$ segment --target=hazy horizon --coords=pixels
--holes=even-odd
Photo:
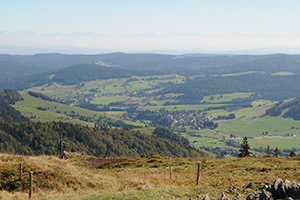
[[[247,51],[261,49],[298,49],[300,45],[300,27],[296,25],[300,19],[298,12],[300,2],[295,0],[288,1],[272,0],[260,1],[256,0],[247,2],[235,0],[227,1],[215,0],[211,1],[199,0],[186,0],[142,1],[132,0],[126,1],[116,0],[112,1],[104,0],[97,1],[93,0],[83,1],[76,0],[58,1],[40,1],[30,0],[26,1],[14,0],[2,2],[1,11],[0,45],[12,45],[25,47],[46,49],[54,47],[71,46],[79,48],[96,49],[111,51],[151,51],[168,50],[204,52]],[[287,53],[274,51],[274,53]]]

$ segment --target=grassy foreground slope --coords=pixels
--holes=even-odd
[[[202,198],[205,194],[209,195],[211,199],[220,199],[222,192],[232,199],[236,197],[236,193],[230,193],[227,188],[235,186],[240,189],[241,199],[246,199],[247,195],[254,192],[263,183],[268,182],[272,183],[277,178],[292,180],[299,182],[299,158],[259,158],[225,159],[219,160],[203,158],[193,159],[185,159],[181,158],[173,159],[166,157],[154,156],[146,158],[134,159],[104,159],[87,156],[72,155],[66,160],[48,156],[30,157],[0,154],[0,188],[0,199],[28,199],[28,177],[29,171],[33,171],[34,188],[33,199],[42,199],[46,200],[55,199],[168,199],[174,199]],[[201,169],[199,185],[196,185],[197,162],[201,162]],[[19,163],[23,163],[23,172],[22,181],[18,181],[19,177],[18,169]],[[254,183],[254,189],[245,188],[250,182]],[[170,180],[169,169],[169,163],[172,167],[172,180]]]

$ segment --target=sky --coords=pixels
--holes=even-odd
[[[300,48],[300,10],[300,0],[193,0],[71,0],[0,0],[0,45],[14,45],[28,47],[44,47],[68,45],[72,46],[97,49],[124,50],[162,50],[166,49],[179,50],[197,50],[201,51],[222,50],[241,50],[267,48]]]

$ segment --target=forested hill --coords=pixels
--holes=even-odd
[[[49,71],[52,69],[49,67],[42,67],[33,65],[33,64],[15,61],[12,61],[0,60],[0,80],[1,80],[19,77],[45,72]]]
[[[173,73],[175,73],[186,76],[187,75],[200,75],[204,76],[217,75],[231,74],[249,72],[272,73],[283,72],[300,73],[300,55],[294,55],[276,54],[278,55],[273,55],[257,57],[250,57],[247,59],[241,59],[241,56],[237,57],[234,56],[230,59],[238,59],[234,62],[229,60],[225,61],[228,57],[221,58],[223,57],[210,57],[200,60],[199,60],[198,64],[191,68],[187,59],[185,65],[181,64],[180,63],[185,60],[183,58],[182,61],[179,59],[174,60],[174,65],[173,65],[167,69]],[[179,63],[175,64],[175,61]],[[206,61],[207,62],[201,62]]]
[[[296,97],[296,98],[283,101],[281,101],[271,108],[267,110],[266,111],[265,115],[276,116],[282,115],[283,117],[288,118],[292,118],[295,120],[300,120],[300,97]]]
[[[17,92],[13,90],[3,90],[5,91],[0,91],[0,122],[18,122],[29,121],[29,119],[25,117],[18,111],[9,105],[9,104],[13,104],[17,101],[23,100],[22,99],[21,95]]]
[[[38,66],[51,67],[53,71],[55,69],[59,69],[73,65],[78,64],[87,64],[100,62],[104,64],[109,64],[115,66],[125,66],[130,65],[135,63],[139,63],[151,61],[164,60],[172,60],[173,55],[156,54],[135,54],[117,53],[101,54],[89,55],[77,54],[73,55],[54,53],[45,53],[47,54],[23,55],[12,55],[0,54],[0,60],[20,62],[26,63]]]
[[[134,75],[139,76],[145,76],[163,74],[162,72],[154,70],[143,71],[118,69],[118,68],[100,66],[95,64],[78,64],[62,69],[53,72],[45,73],[23,77],[1,81],[0,84],[0,90],[7,89],[7,88],[17,90],[21,90],[33,87],[51,83],[56,82],[65,85],[79,84],[83,81],[93,81],[99,79],[122,78],[128,78]]]
[[[240,63],[232,65],[218,67],[216,68],[207,68],[201,71],[201,74],[206,75],[219,75],[236,73],[249,72],[257,72],[272,73],[283,72],[300,73],[300,56],[296,55],[291,55],[279,54],[277,55],[273,55],[269,57],[256,60],[248,62]]]
[[[157,155],[175,157],[201,157],[207,155],[191,146],[155,136],[133,131],[118,129],[109,129],[98,127],[89,128],[89,127],[76,124],[59,122],[50,122],[46,123],[36,122],[24,122],[22,123],[0,123],[0,152],[28,155],[57,155],[60,141],[60,133],[63,137],[63,150],[70,152],[82,152],[99,157],[127,157],[131,158],[136,157],[148,157],[152,155]]]
[[[170,70],[173,72],[177,72],[182,70],[186,71],[195,69],[200,70],[206,68],[213,68],[217,67],[228,66],[259,60],[264,58],[268,58],[277,55],[266,55],[262,56],[248,55],[230,55],[208,56],[201,56],[203,57],[195,56],[192,57],[183,55],[184,56],[173,56],[170,60],[170,58],[162,60],[158,60],[139,62],[128,65],[118,66],[123,69],[146,70],[150,69],[165,70]]]
[[[205,79],[189,81],[182,84],[178,84],[167,87],[156,93],[157,94],[175,93],[176,94],[184,94],[177,97],[178,100],[180,100],[179,104],[198,103],[202,100],[204,96],[219,94],[223,94],[241,92],[251,92],[255,93],[250,100],[251,101],[258,99],[279,100],[283,100],[288,98],[292,98],[300,95],[300,75],[281,76],[277,76],[260,74],[248,74],[250,75],[229,76],[212,78],[210,79]]]
[[[129,70],[163,70],[169,73],[185,73],[194,74],[194,71],[185,71],[188,70],[195,70],[199,73],[197,70],[205,68],[210,68],[234,65],[259,60],[265,58],[277,57],[277,55],[214,55],[196,54],[192,56],[188,55],[177,56],[175,55],[153,54],[134,54],[116,53],[92,55],[70,55],[54,53],[49,54],[23,55],[0,55],[0,68],[3,72],[0,76],[0,80],[28,75],[38,74],[44,72],[49,72],[80,64],[97,64],[101,66],[106,66]]]
[[[185,55],[180,56],[174,55],[157,54],[143,53],[135,53],[137,54],[129,53],[115,53],[91,55],[72,55],[53,53],[49,53],[47,54],[25,55],[6,55],[0,54],[0,60],[7,61],[20,62],[37,66],[45,67],[49,67],[53,70],[62,68],[77,64],[88,64],[97,63],[114,66],[119,68],[128,69],[148,70],[150,69],[167,68],[177,66],[192,68],[214,67],[230,65],[252,61],[266,57],[270,56],[246,55],[207,55],[203,54]]]

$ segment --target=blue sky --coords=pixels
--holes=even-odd
[[[53,0],[49,1],[39,0],[0,0],[0,45],[15,45],[35,47],[67,45],[103,49],[150,49],[203,50],[207,49],[226,50],[238,50],[258,48],[281,48],[285,47],[296,48],[300,47],[300,10],[300,0],[247,0],[124,0]]]

